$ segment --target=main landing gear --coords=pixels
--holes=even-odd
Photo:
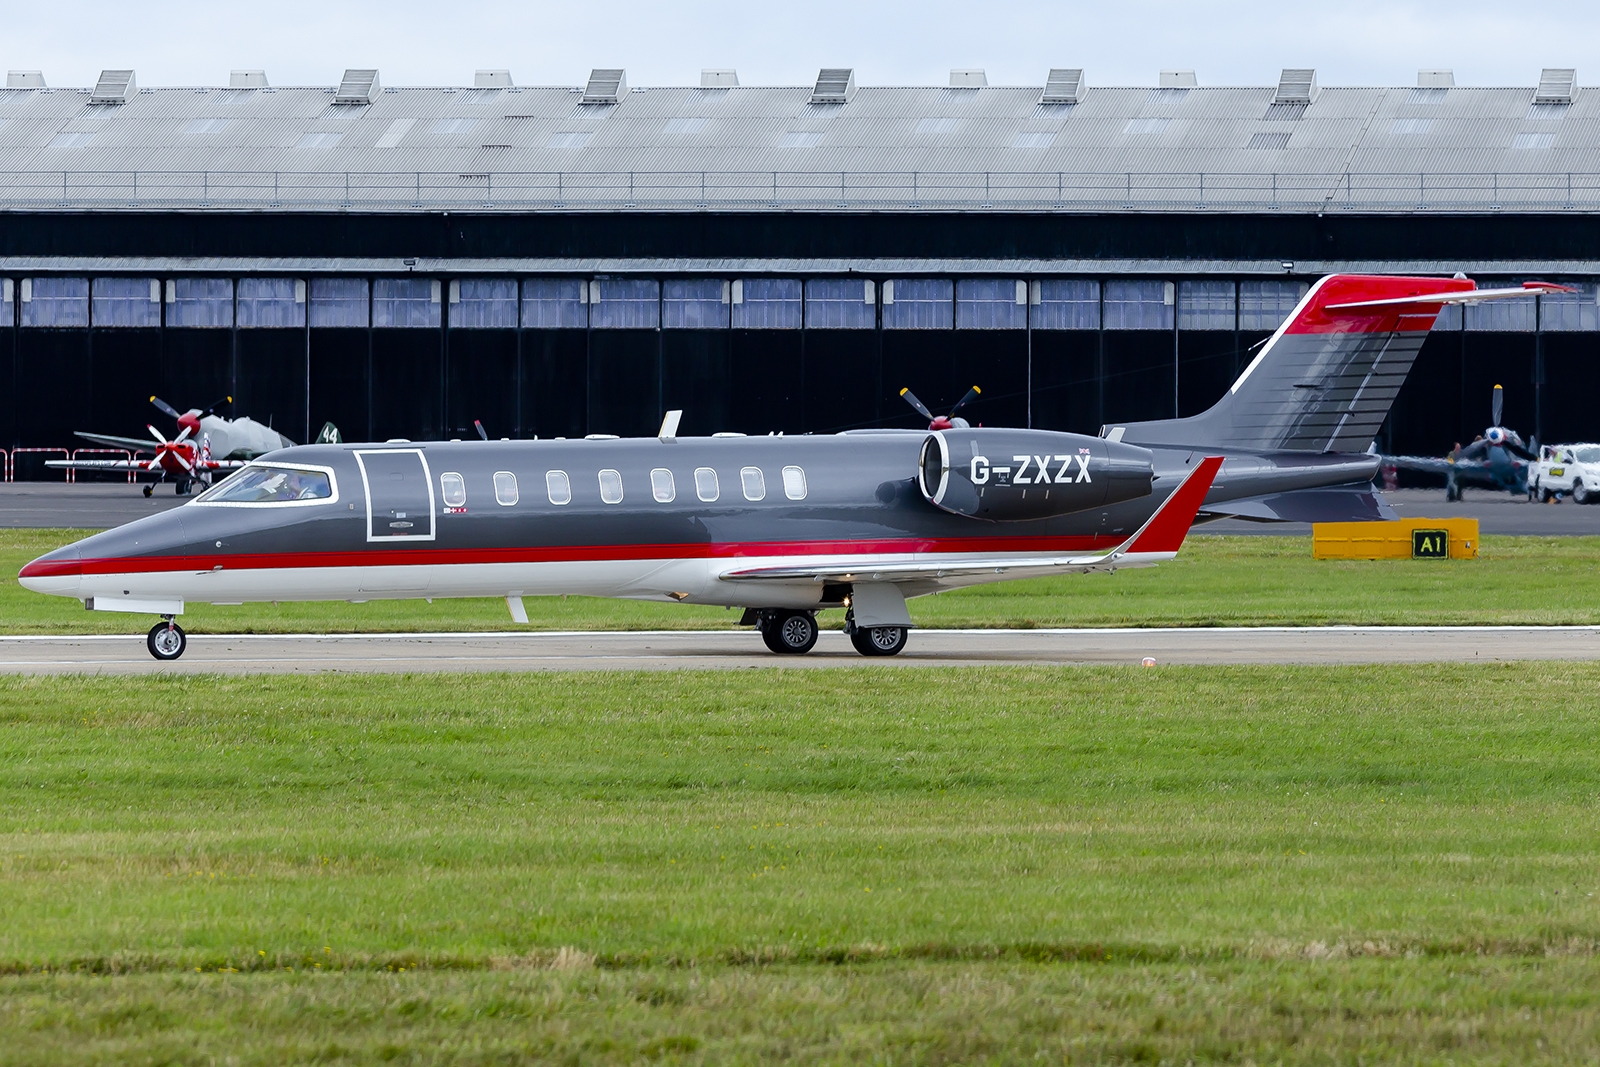
[[[147,639],[147,646],[153,657],[160,661],[173,661],[178,659],[186,649],[186,634],[174,621],[172,616],[163,616],[163,620],[150,630]]]
[[[795,655],[807,653],[816,645],[819,631],[814,612],[797,610],[769,609],[756,612],[755,624],[769,650],[779,655]],[[865,656],[894,656],[905,648],[908,636],[907,627],[856,627],[852,613],[846,618],[846,631],[855,650]]]

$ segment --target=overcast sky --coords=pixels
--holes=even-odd
[[[624,66],[631,85],[696,85],[702,67],[735,67],[743,84],[810,85],[820,66],[854,66],[859,84],[944,84],[951,67],[985,67],[991,84],[1041,85],[1051,66],[1084,67],[1089,85],[1153,85],[1159,68],[1194,68],[1202,85],[1274,85],[1283,66],[1315,66],[1321,84],[1413,84],[1418,67],[1450,67],[1461,85],[1533,85],[1542,66],[1578,67],[1580,84],[1600,85],[1600,21],[1581,4],[1329,0],[1319,3],[1208,3],[1135,0],[1072,2],[942,0],[845,2],[550,0],[427,0],[274,0],[270,2],[82,0],[59,4],[6,2],[0,51],[8,69],[41,69],[52,86],[90,86],[101,68],[133,67],[140,85],[225,84],[230,68],[264,68],[273,85],[334,84],[345,67],[377,66],[386,85],[469,84],[476,68],[510,68],[518,85],[581,84],[592,66]]]

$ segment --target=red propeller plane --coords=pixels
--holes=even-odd
[[[209,487],[218,472],[231,472],[264,453],[295,445],[288,438],[246,416],[227,420],[214,415],[217,407],[232,403],[232,397],[225,397],[203,410],[196,408],[181,413],[157,396],[149,397],[151,404],[176,421],[180,431],[170,440],[153,425],[146,424],[151,440],[77,431],[76,435],[90,441],[133,452],[133,460],[97,459],[48,460],[46,466],[59,469],[110,471],[154,475],[157,483],[171,478],[178,495],[187,495],[196,483]],[[144,486],[144,496],[152,495],[155,483]]]

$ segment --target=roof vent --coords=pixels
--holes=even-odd
[[[815,104],[847,103],[855,95],[856,89],[853,68],[824,68],[820,70],[809,102]]]
[[[1183,70],[1162,69],[1159,74],[1158,87],[1166,89],[1182,89],[1197,87],[1196,73],[1193,69]]]
[[[91,104],[125,104],[138,94],[133,70],[103,70],[91,94]]]
[[[346,69],[336,93],[334,103],[339,104],[366,105],[372,103],[380,92],[379,73],[376,69]]]
[[[1534,104],[1569,104],[1574,102],[1577,92],[1574,68],[1544,68],[1541,73],[1540,81],[1534,97]]]
[[[513,87],[513,81],[509,70],[501,69],[481,69],[475,71],[474,80],[474,88],[504,88]]]
[[[1040,101],[1041,104],[1074,104],[1081,101],[1084,95],[1083,74],[1082,69],[1060,68],[1051,68],[1044,91]]]
[[[702,69],[701,73],[700,84],[702,88],[713,88],[736,87],[739,85],[736,69]]]
[[[1453,69],[1419,69],[1417,76],[1417,87],[1422,88],[1449,88],[1454,86]]]
[[[250,70],[230,70],[229,88],[268,88],[268,81],[264,70],[254,69]]]
[[[16,70],[7,72],[7,88],[46,88],[42,72],[37,70]]]
[[[981,68],[952,68],[949,75],[949,87],[969,88],[982,87],[987,86],[986,71]]]
[[[1309,104],[1314,102],[1319,92],[1314,69],[1294,68],[1286,68],[1281,71],[1280,79],[1272,104]]]
[[[592,69],[581,99],[582,103],[616,104],[627,91],[624,69],[597,69]]]

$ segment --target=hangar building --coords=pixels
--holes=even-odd
[[[275,87],[262,71],[235,71],[228,86],[140,88],[132,71],[104,71],[93,88],[52,87],[38,72],[12,71],[0,99],[0,377],[12,386],[0,413],[0,445],[71,446],[73,429],[143,435],[152,392],[183,408],[234,395],[236,408],[302,440],[330,420],[350,439],[462,437],[479,421],[496,437],[652,434],[666,408],[684,408],[683,432],[814,432],[919,422],[895,395],[908,385],[936,408],[981,385],[974,420],[1095,432],[1103,423],[1195,413],[1212,403],[1314,279],[1327,271],[1465,272],[1490,285],[1538,277],[1575,284],[1577,295],[1450,311],[1440,320],[1380,438],[1386,449],[1437,453],[1482,431],[1494,382],[1506,385],[1508,425],[1546,439],[1600,438],[1593,398],[1600,394],[1600,94],[1556,68],[1524,87],[1462,88],[1447,71],[1421,71],[1415,87],[1320,87],[1314,70],[1286,70],[1275,87],[1201,87],[1191,71],[1163,71],[1153,88],[1095,86],[1079,69],[1053,69],[1033,86],[989,86],[981,70],[955,70],[944,86],[860,87],[851,69],[824,69],[810,87],[742,86],[734,71],[706,71],[693,87],[630,87],[623,70],[597,70],[584,86],[516,86],[507,71],[478,71],[473,86],[387,87],[374,70],[347,70],[338,85]]]

